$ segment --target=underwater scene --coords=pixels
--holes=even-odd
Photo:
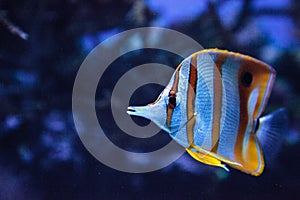
[[[46,0],[34,1],[0,0],[0,200],[31,199],[61,200],[88,199],[299,199],[300,182],[300,1],[296,0],[78,0]]]

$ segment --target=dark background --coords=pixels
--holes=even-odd
[[[130,0],[89,0],[32,0],[24,1],[0,0],[0,199],[168,199],[295,199],[299,196],[300,180],[299,142],[300,100],[300,2],[296,0],[223,0],[205,1],[187,0],[183,1],[159,0],[138,1]],[[283,140],[281,149],[274,160],[266,165],[265,172],[258,178],[231,169],[230,173],[201,164],[186,155],[165,169],[143,174],[131,174],[117,171],[105,166],[91,156],[81,143],[74,127],[71,106],[72,89],[77,71],[87,54],[98,44],[105,39],[121,31],[144,26],[156,26],[170,28],[186,34],[194,39],[206,48],[220,48],[247,54],[260,59],[272,65],[277,70],[277,79],[266,112],[272,111],[280,107],[287,107],[290,119],[289,129]],[[142,63],[157,62],[176,67],[181,59],[165,52],[146,50],[120,57],[114,64],[120,66],[118,71],[110,70],[108,78],[101,80],[106,86],[97,91],[97,111],[107,115],[103,122],[106,127],[106,134],[121,146],[133,145],[135,150],[143,147],[123,135],[118,140],[118,130],[112,118],[110,110],[110,98],[113,87],[119,77],[128,70]],[[155,99],[162,89],[156,85],[148,85],[138,90],[132,97],[132,102],[147,103]],[[166,134],[160,133],[151,143],[161,146],[161,141],[169,140]],[[147,120],[133,119],[142,125],[148,123]]]

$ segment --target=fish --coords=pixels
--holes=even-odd
[[[265,165],[265,154],[274,150],[280,143],[280,139],[286,129],[286,110],[281,108],[270,114],[262,116],[268,101],[276,76],[276,71],[269,65],[255,58],[235,52],[217,49],[206,49],[197,52],[184,59],[177,67],[168,84],[163,90],[155,102],[144,106],[129,106],[126,112],[130,115],[143,117],[152,121],[171,136],[177,143],[184,147],[187,153],[197,161],[209,165],[223,168],[228,171],[227,165],[233,168],[254,176],[258,176],[263,172]]]

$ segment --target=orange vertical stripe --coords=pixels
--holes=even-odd
[[[189,145],[193,144],[194,142],[194,127],[196,120],[193,116],[194,116],[194,107],[195,97],[197,82],[197,54],[196,56],[195,54],[191,56],[190,69],[187,96],[187,117],[188,123],[187,121],[186,127],[187,137]]]
[[[264,162],[262,152],[260,145],[257,145],[258,142],[254,133],[254,127],[252,127],[251,133],[246,133],[247,125],[249,120],[253,121],[258,117],[261,106],[265,106],[263,101],[266,94],[267,84],[270,80],[272,71],[268,71],[269,67],[265,64],[261,62],[249,57],[245,57],[241,66],[239,70],[239,79],[241,78],[243,72],[246,71],[250,72],[254,74],[252,82],[249,87],[244,87],[239,80],[240,105],[240,124],[234,154],[237,161],[243,165],[243,166],[240,170],[253,175],[259,175],[262,171],[264,167]],[[256,87],[259,91],[259,93],[252,118],[248,120],[248,100],[251,93]],[[248,143],[244,145],[244,141],[246,134],[250,134],[249,136]],[[243,156],[243,150],[247,153]],[[255,68],[252,66],[256,66]]]
[[[179,70],[181,69],[182,63],[180,63],[175,72],[175,75],[173,85],[171,91],[172,89],[175,93],[176,94],[178,90],[179,76]],[[166,111],[166,125],[169,129],[170,128],[172,119],[173,112],[174,108],[172,108],[169,106],[167,106]]]

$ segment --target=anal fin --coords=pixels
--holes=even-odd
[[[242,164],[237,162],[230,159],[217,154],[206,150],[199,147],[193,144],[190,147],[190,148],[195,149],[205,155],[210,155],[210,156],[215,158],[219,160],[220,160],[220,161],[233,166],[240,167],[242,166]]]
[[[222,168],[226,170],[226,171],[230,171],[229,170],[225,165],[226,164],[222,164],[221,161],[214,157],[208,154],[204,154],[198,151],[195,151],[195,152],[190,148],[188,148],[186,149],[190,156],[194,158],[196,160],[205,164],[211,165],[213,166],[217,166]]]
[[[193,144],[188,148],[187,147],[187,152],[195,159],[198,161],[209,165],[221,167],[227,171],[229,171],[225,164],[222,163],[225,163],[235,168],[241,167],[243,166],[239,163],[224,157],[212,152],[208,151],[197,146]]]

